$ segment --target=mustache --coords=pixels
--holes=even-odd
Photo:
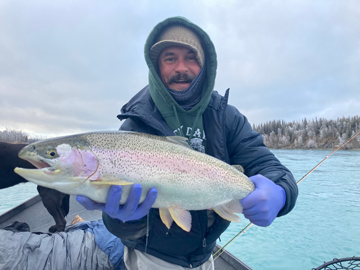
[[[194,80],[195,76],[187,74],[188,73],[179,73],[173,76],[168,79],[167,84],[175,83],[180,82],[187,82],[191,83]]]

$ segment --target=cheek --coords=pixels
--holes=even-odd
[[[201,69],[199,65],[197,64],[192,65],[190,68],[189,68],[194,75],[197,76]]]
[[[82,173],[83,169],[83,164],[82,157],[79,152],[75,149],[72,149],[71,153],[66,157],[60,157],[60,160],[59,160],[62,166],[66,168],[72,168],[73,171],[76,176]]]
[[[159,68],[160,78],[164,81],[166,81],[169,77],[171,72],[167,66],[160,64],[159,63]]]

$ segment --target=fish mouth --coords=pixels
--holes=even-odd
[[[56,169],[46,162],[41,160],[35,160],[37,161],[27,159],[28,163],[29,162],[37,168],[38,169],[31,169],[34,170],[40,170],[44,172],[44,173],[51,174],[56,174],[60,173],[60,170]]]
[[[46,162],[41,160],[31,160],[27,159],[28,163],[29,162],[37,168],[37,169],[52,168],[52,166]]]
[[[56,174],[60,172],[61,171],[56,169],[47,162],[43,160],[39,159],[35,159],[28,156],[20,155],[20,153],[19,152],[19,157],[27,161],[37,168],[35,169],[28,169],[31,170],[41,170],[46,173],[49,174]]]

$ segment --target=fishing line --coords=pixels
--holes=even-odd
[[[333,154],[339,150],[353,139],[360,134],[360,130],[359,132],[352,136],[349,140],[344,143],[339,147],[327,156],[319,163],[306,174],[299,180],[295,183],[297,183],[297,185],[301,182],[317,168],[327,159]],[[250,222],[246,227],[245,227],[238,233],[229,241],[215,253],[213,255],[215,261],[226,249],[225,249],[232,241],[238,237],[239,237],[244,234],[247,230],[251,228],[254,224]]]

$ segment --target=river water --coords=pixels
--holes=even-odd
[[[228,250],[254,269],[271,270],[288,269],[297,270],[312,269],[336,258],[360,256],[360,151],[343,151],[339,150],[329,158],[304,180],[299,185],[299,196],[295,207],[289,214],[275,220],[271,226],[265,228],[254,226],[229,246]],[[328,155],[333,151],[325,150],[272,150],[278,159],[291,170],[297,181]],[[250,222],[243,218],[240,224],[232,223],[226,232],[222,235],[220,245],[224,245],[238,232]]]
[[[338,151],[328,159],[302,182],[299,185],[299,196],[295,208],[286,216],[276,219],[271,226],[265,228],[254,226],[243,235],[235,240],[229,247],[229,251],[254,269],[271,270],[289,269],[296,270],[311,269],[335,258],[340,258],[356,256],[360,256],[360,151]],[[278,159],[291,170],[297,181],[331,152],[327,150],[272,150]],[[37,194],[36,186],[31,183],[26,183],[0,191],[0,214],[1,214]],[[228,229],[221,237],[220,246],[224,244],[249,223],[241,214],[242,220],[240,224],[232,223]]]

